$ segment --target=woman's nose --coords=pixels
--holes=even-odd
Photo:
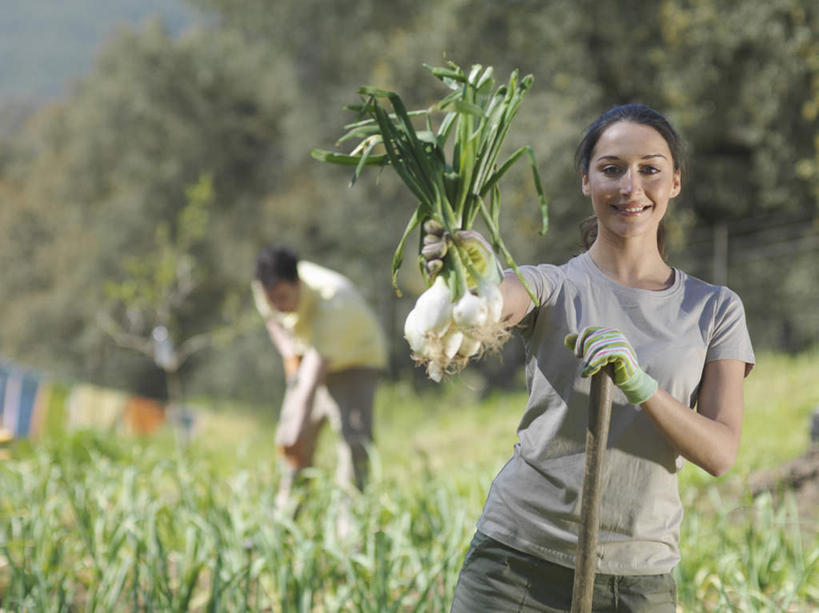
[[[639,174],[629,169],[622,176],[620,182],[620,191],[624,194],[630,194],[640,189],[640,178]]]

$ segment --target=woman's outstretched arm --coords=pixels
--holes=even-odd
[[[532,303],[531,298],[520,280],[514,272],[506,272],[500,286],[501,293],[503,297],[503,306],[501,319],[511,326],[518,324],[528,312]]]

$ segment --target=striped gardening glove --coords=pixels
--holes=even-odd
[[[657,382],[640,368],[633,349],[623,334],[616,329],[597,326],[584,328],[579,334],[570,334],[565,337],[564,344],[575,353],[576,357],[584,359],[583,377],[588,377],[593,375],[606,365],[611,364],[613,368],[613,381],[624,393],[630,403],[641,404],[654,394],[658,386]]]

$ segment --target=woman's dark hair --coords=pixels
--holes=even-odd
[[[578,146],[575,157],[578,168],[586,175],[589,170],[590,160],[593,150],[604,131],[615,123],[623,121],[644,125],[655,129],[665,140],[670,150],[675,171],[684,169],[684,143],[667,119],[660,113],[645,105],[636,103],[612,107],[595,120],[587,129],[584,137]],[[580,223],[581,242],[584,249],[590,248],[597,236],[597,216],[590,216]],[[665,253],[665,230],[662,220],[658,228],[658,246],[661,254]]]
[[[295,283],[299,279],[297,270],[298,256],[293,250],[287,247],[275,245],[263,248],[257,257],[255,275],[265,289],[270,290],[279,282],[284,281]]]

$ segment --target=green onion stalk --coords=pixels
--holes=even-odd
[[[547,203],[531,146],[520,147],[499,163],[501,146],[523,99],[534,80],[513,70],[507,82],[496,86],[492,68],[474,64],[468,73],[451,61],[444,67],[423,66],[449,89],[449,94],[427,109],[408,111],[397,93],[369,86],[358,89],[362,103],[347,108],[359,114],[359,120],[347,125],[337,145],[359,141],[348,154],[314,148],[312,156],[321,161],[354,167],[351,186],[367,166],[392,166],[418,203],[396,248],[392,263],[392,284],[399,296],[397,277],[408,238],[419,226],[418,263],[428,288],[420,297],[405,321],[404,332],[415,360],[426,367],[429,377],[437,381],[445,374],[457,373],[473,357],[498,347],[508,336],[508,327],[501,321],[502,299],[498,287],[503,275],[496,253],[501,254],[523,283],[533,300],[538,303],[505,245],[499,232],[500,202],[499,180],[521,159],[529,160],[542,217],[541,235],[549,228]],[[488,230],[489,242],[472,229],[479,216]],[[432,119],[440,118],[436,130]]]

